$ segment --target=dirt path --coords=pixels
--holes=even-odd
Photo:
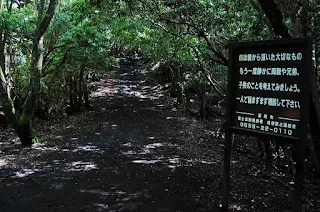
[[[0,212],[65,211],[69,212],[80,211],[118,212],[123,211],[152,212],[211,212],[219,211],[221,191],[223,140],[215,138],[215,131],[220,122],[212,120],[206,125],[179,112],[160,86],[152,86],[143,81],[146,77],[135,62],[121,59],[119,70],[108,73],[107,78],[94,84],[94,91],[91,96],[93,106],[91,110],[50,123],[38,124],[37,131],[40,140],[54,142],[55,146],[48,148],[37,145],[30,149],[19,150],[16,146],[13,133],[9,131],[0,135]],[[291,211],[291,202],[292,178],[286,168],[267,169],[264,165],[265,160],[260,157],[256,145],[256,140],[237,136],[231,160],[231,184],[230,211]],[[319,211],[320,205],[320,180],[316,177],[309,163],[304,192],[304,211]]]
[[[212,196],[204,195],[205,185],[214,180],[214,175],[201,171],[206,167],[207,172],[215,168],[220,171],[220,165],[203,161],[192,161],[188,155],[182,155],[180,145],[188,133],[185,132],[187,123],[167,101],[159,87],[151,87],[146,85],[140,72],[130,63],[122,61],[120,71],[110,73],[108,78],[96,84],[97,90],[92,95],[94,108],[83,115],[70,117],[67,124],[50,128],[44,138],[55,141],[55,147],[46,149],[36,148],[20,153],[19,159],[11,160],[15,167],[2,165],[0,175],[1,188],[0,211],[116,211],[157,211],[161,212],[178,211],[213,211],[218,202],[214,203]],[[10,157],[5,160],[10,162]]]

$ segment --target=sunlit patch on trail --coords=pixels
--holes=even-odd
[[[119,75],[121,76],[129,76],[133,74],[131,74],[126,72],[121,74]]]
[[[65,186],[61,183],[55,183],[51,185],[50,188],[53,189],[61,189]]]
[[[236,210],[237,211],[241,211],[241,206],[234,204],[233,204],[229,206],[229,209],[233,210],[232,211]]]
[[[163,91],[160,86],[152,86],[154,87],[142,85],[146,81],[138,81],[128,80],[114,79],[115,75],[112,75],[107,79],[102,82],[97,83],[97,89],[92,93],[90,95],[91,98],[108,97],[115,97],[119,98],[134,97],[139,98],[139,101],[144,101],[144,99],[156,100],[163,96],[164,96]],[[128,75],[128,73],[127,73],[120,74],[124,76]]]
[[[127,155],[135,155],[136,153],[137,152],[133,151],[129,150],[131,151],[122,152],[122,154]]]
[[[174,164],[180,163],[179,162],[180,158],[171,158],[167,160],[169,161],[167,162]]]
[[[64,170],[65,172],[80,171],[88,171],[96,169],[98,169],[96,164],[92,162],[76,161],[78,162],[67,163],[67,168],[66,166]]]
[[[141,199],[141,197],[148,198],[152,197],[148,194],[148,192],[145,188],[143,191],[132,193],[117,190],[115,191],[90,190],[86,190],[82,189],[78,191],[82,192],[80,193],[87,193],[91,194],[98,195],[101,197],[99,198],[105,199],[106,196],[109,197],[116,199],[115,203],[111,204],[107,202],[93,203],[92,206],[94,206],[104,211],[106,210],[111,211],[129,211],[136,210],[142,203],[137,202],[138,199]]]
[[[122,151],[121,153],[126,156],[132,158],[130,162],[136,164],[151,165],[155,165],[155,164],[163,166],[172,169],[179,167],[192,166],[197,163],[208,164],[212,164],[211,162],[203,161],[197,161],[188,159],[188,160],[181,158],[177,155],[174,155],[170,157],[165,157],[165,151],[169,148],[177,147],[177,145],[176,144],[168,143],[162,143],[158,142],[156,143],[152,143],[144,145],[141,147],[137,149],[130,149],[126,151]],[[127,143],[122,145],[123,146],[129,148],[135,147],[130,143]],[[147,137],[151,140],[155,139],[152,137]]]
[[[127,147],[132,147],[133,146],[132,143],[128,142],[129,143],[122,144],[122,146]]]
[[[220,163],[220,161],[210,161],[195,159],[184,159],[177,155],[173,155],[169,157],[164,156],[166,155],[165,151],[169,148],[177,147],[178,145],[170,143],[157,143],[153,143],[144,145],[138,149],[130,143],[126,143],[122,145],[130,150],[120,152],[124,155],[131,158],[131,163],[137,164],[148,165],[153,165],[157,164],[167,168],[174,169],[181,167],[188,167],[198,165],[198,164],[209,165]],[[154,137],[148,137],[149,139]]]
[[[132,156],[136,155],[137,156],[141,155],[154,154],[156,155],[155,152],[158,148],[165,147],[172,147],[176,146],[176,145],[169,143],[152,143],[143,146],[136,150],[134,150],[122,151],[121,153],[125,155]],[[122,146],[129,148],[135,147],[134,146],[133,144],[129,142],[129,143],[122,144]],[[152,136],[148,137],[148,139],[152,140],[156,139]]]
[[[142,191],[134,192],[136,193],[131,193],[124,191],[118,190],[108,191],[104,191],[96,189],[88,190],[82,189],[78,190],[82,193],[86,193],[95,194],[102,196],[110,196],[117,197],[117,201],[122,201],[124,202],[129,201],[135,198],[137,198],[141,196],[147,197],[151,197],[150,196],[147,189],[143,189]]]
[[[204,164],[213,165],[211,164],[216,164],[219,162],[211,161],[206,161],[202,160],[200,161],[196,161],[203,164]]]
[[[151,164],[160,163],[163,161],[159,160],[133,160],[132,163],[143,164]]]
[[[7,165],[7,163],[6,159],[0,159],[0,168],[1,168],[6,165]]]
[[[107,209],[110,207],[106,204],[97,203],[93,203],[92,205],[99,208],[100,209]]]
[[[179,157],[178,156],[174,156],[171,158],[169,158],[164,161],[165,165],[166,163],[167,168],[174,169],[180,167],[193,166],[192,162],[191,160],[187,160]]]
[[[114,196],[125,195],[126,193],[127,192],[117,190],[115,191],[109,191],[105,192],[107,191],[97,190],[87,190],[82,189],[78,190],[82,193],[85,193],[98,194],[102,196]]]
[[[142,148],[150,149],[159,148],[159,147],[163,147],[165,145],[162,143],[153,143],[151,144],[146,145]],[[149,139],[154,139],[154,137],[149,137]]]
[[[100,149],[95,146],[85,145],[87,146],[79,146],[71,152],[75,152],[82,151],[93,152],[102,152],[104,151]]]
[[[99,97],[113,96],[119,92],[117,88],[103,87],[99,87],[97,90],[90,95],[92,98]]]
[[[130,150],[125,152],[122,152],[122,154],[127,155],[142,155],[151,154],[151,151],[147,149],[141,149],[143,150],[134,151]]]
[[[37,171],[40,171],[37,169],[23,169],[20,171],[14,172],[14,176],[10,177],[13,178],[23,178],[25,177],[33,174]]]
[[[167,158],[163,157],[159,156],[161,157],[157,157],[150,159],[145,158],[141,159],[132,160],[131,162],[137,164],[145,164],[143,165],[157,164],[162,165],[168,168],[173,169],[180,167],[193,166],[193,164],[190,160],[186,160],[178,157],[179,156],[175,156],[172,158]]]

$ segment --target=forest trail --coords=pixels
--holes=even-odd
[[[161,86],[150,86],[144,81],[146,76],[142,73],[135,61],[127,61],[124,57],[120,62],[120,69],[109,73],[107,78],[95,83],[96,90],[91,95],[93,108],[81,115],[68,117],[68,122],[57,123],[46,130],[46,134],[41,138],[55,141],[55,146],[51,148],[34,148],[21,152],[18,159],[3,156],[0,172],[0,212],[25,211],[118,211],[165,212],[184,211],[201,212],[218,210],[221,187],[221,147],[217,153],[217,160],[211,159],[211,161],[193,160],[191,155],[186,155],[182,150],[186,144],[186,137],[191,135],[187,131],[190,121],[176,110],[164,95]]]

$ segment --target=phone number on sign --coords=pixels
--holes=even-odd
[[[272,127],[260,125],[258,125],[250,123],[240,122],[240,127],[250,129],[258,129],[265,132],[272,132],[276,134],[280,134],[287,135],[291,136],[293,132],[292,131],[291,129],[288,129],[276,127]]]

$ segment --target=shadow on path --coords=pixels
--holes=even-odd
[[[203,161],[194,161],[182,154],[179,147],[185,135],[183,117],[179,116],[176,110],[167,103],[160,86],[149,86],[143,81],[144,76],[140,71],[136,61],[129,61],[121,58],[119,70],[108,73],[106,79],[95,84],[96,88],[95,92],[90,95],[93,100],[94,108],[80,117],[72,118],[68,126],[63,126],[53,139],[57,146],[43,150],[35,148],[22,152],[14,167],[0,166],[0,211],[4,212],[19,211],[141,211],[169,212],[178,211],[220,211],[215,208],[218,204],[220,187],[219,183],[221,164]],[[216,197],[206,195],[207,186],[216,183]],[[206,173],[202,171],[209,165],[211,169],[216,169],[217,173]]]

